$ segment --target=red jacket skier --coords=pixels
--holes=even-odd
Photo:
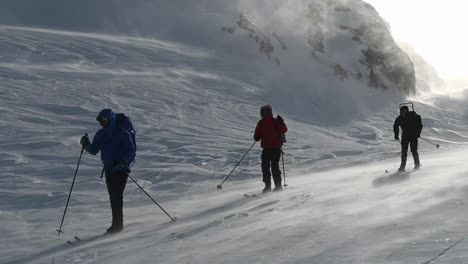
[[[274,191],[278,191],[282,189],[281,182],[282,181],[280,168],[279,167],[279,162],[282,150],[281,149],[283,142],[285,142],[284,135],[288,130],[283,119],[279,115],[274,119],[272,109],[270,105],[266,105],[261,107],[260,111],[261,119],[258,123],[255,130],[254,139],[257,141],[261,140],[261,147],[263,148],[262,155],[262,165],[261,163],[263,178],[265,185],[263,192],[267,192],[271,191],[271,178],[272,174],[275,185]],[[271,173],[270,170],[270,165],[271,167]]]

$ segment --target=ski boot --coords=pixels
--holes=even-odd
[[[109,234],[114,234],[122,231],[123,229],[123,223],[112,223],[112,225],[108,228],[106,232]]]
[[[277,186],[276,186],[273,191],[274,192],[279,192],[283,190],[281,189],[283,189],[281,185]]]
[[[269,185],[265,185],[264,190],[263,188],[262,193],[266,193],[271,192],[271,186]]]

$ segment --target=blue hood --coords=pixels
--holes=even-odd
[[[108,126],[104,127],[106,128],[109,128],[109,130],[113,130],[115,127],[116,123],[115,118],[115,113],[111,110],[113,109],[104,109],[100,111],[100,112],[96,118],[97,121],[103,117],[104,117],[109,121]]]
[[[100,150],[101,154],[101,160],[103,161],[105,170],[110,171],[118,162],[127,162],[126,167],[129,171],[130,166],[129,162],[131,158],[135,153],[135,148],[133,145],[130,134],[124,129],[117,127],[116,115],[110,108],[101,110],[96,119],[98,120],[104,117],[108,120],[108,124],[106,127],[102,127],[96,134],[91,144],[86,147],[87,151],[95,156]]]

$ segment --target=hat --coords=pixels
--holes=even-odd
[[[269,116],[273,116],[272,107],[269,105],[265,105],[261,107],[260,111],[260,115],[263,117]]]

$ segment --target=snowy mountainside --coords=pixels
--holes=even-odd
[[[448,84],[446,84],[438,74],[434,66],[430,64],[413,49],[410,45],[406,44],[400,44],[401,48],[406,52],[413,62],[415,66],[416,75],[417,79],[418,87],[417,94],[418,92],[418,98],[425,94],[432,94],[438,91],[448,91]]]
[[[391,35],[389,27],[371,5],[361,1],[342,1],[331,0],[327,1],[301,1],[297,3],[287,2],[275,10],[273,16],[268,16],[268,12],[254,12],[255,17],[263,23],[259,26],[245,14],[241,14],[236,26],[222,26],[222,31],[234,35],[237,27],[248,32],[249,37],[258,43],[259,51],[264,54],[278,66],[290,67],[291,56],[296,60],[301,58],[299,54],[311,53],[311,58],[303,57],[305,65],[308,59],[320,64],[322,68],[330,70],[342,80],[352,79],[357,80],[363,85],[378,88],[386,89],[391,88],[406,94],[414,94],[416,90],[415,72],[413,63],[403,50],[398,46]],[[288,18],[281,16],[281,12],[288,12]]]
[[[294,37],[299,31],[277,30],[291,33],[286,52],[295,52],[281,58],[280,68],[253,49],[255,45],[244,33],[227,35],[219,27],[237,19],[240,10],[256,10],[248,16],[264,30],[279,24],[262,20],[262,14],[280,6],[273,20],[283,15],[288,2],[268,1],[236,1],[215,5],[206,0],[194,9],[190,1],[155,1],[161,5],[158,13],[150,6],[145,10],[162,23],[152,23],[158,37],[130,37],[129,31],[107,34],[0,25],[0,162],[2,169],[0,180],[0,263],[269,263],[427,263],[430,259],[451,264],[466,258],[465,224],[466,198],[465,164],[468,114],[465,97],[436,97],[433,101],[415,102],[416,111],[423,116],[424,137],[442,145],[440,151],[421,140],[420,147],[423,170],[402,175],[392,175],[399,162],[399,145],[393,139],[392,124],[398,113],[398,104],[407,99],[392,89],[372,89],[362,80],[342,79],[326,66],[330,58],[310,63],[310,49],[304,49],[303,39]],[[92,137],[99,126],[95,120],[98,111],[108,107],[130,115],[136,127],[138,147],[137,161],[130,175],[179,221],[174,225],[130,180],[124,194],[125,228],[123,232],[72,246],[66,243],[76,235],[85,238],[102,234],[109,224],[110,212],[105,184],[99,177],[101,166],[99,158],[84,153],[64,226],[65,233],[58,238],[55,231],[60,221],[79,154],[79,138],[86,132]],[[253,130],[259,118],[259,106],[271,103],[275,113],[283,115],[289,128],[285,159],[288,187],[284,192],[255,197],[244,196],[258,193],[262,187],[258,145],[248,154],[221,191],[215,189],[252,143]],[[57,23],[68,18],[53,16],[66,1],[47,0],[58,9],[38,9],[51,28],[74,24]],[[105,6],[104,2],[89,1],[90,17],[100,9],[106,19],[106,8],[92,9],[93,5]],[[356,53],[342,53],[343,65],[354,65]],[[163,33],[168,18],[173,16],[174,27]],[[88,25],[76,25],[73,29],[89,26],[88,31],[96,26],[91,18]],[[28,26],[36,25],[37,17],[29,16]],[[186,16],[191,12],[208,15],[195,17]],[[247,8],[253,5],[266,5],[265,9]],[[447,255],[436,256],[453,245]],[[356,0],[342,3],[361,5]],[[1,7],[0,12],[15,10]],[[230,9],[230,16],[220,11]]]
[[[396,229],[400,232],[420,226],[425,210],[432,212],[440,206],[449,213],[458,214],[442,204],[455,202],[459,209],[464,204],[459,195],[463,190],[462,151],[455,160],[444,159],[451,170],[439,179],[440,172],[428,174],[422,171],[402,178],[393,178],[383,172],[398,165],[398,146],[392,139],[391,126],[402,98],[388,91],[374,91],[370,97],[356,97],[345,106],[375,109],[343,120],[329,112],[282,112],[290,129],[285,159],[289,188],[283,193],[255,198],[244,197],[243,193],[256,193],[260,190],[259,147],[253,149],[220,193],[215,186],[230,170],[251,143],[260,105],[277,98],[267,97],[248,64],[225,56],[221,59],[209,50],[161,40],[27,28],[1,27],[1,58],[0,69],[2,106],[0,163],[4,166],[0,182],[2,233],[1,263],[148,263],[156,258],[162,263],[309,263],[340,263],[345,258],[351,263],[375,263],[382,253],[388,254],[415,242],[441,238],[425,249],[428,255],[458,238],[453,229],[462,226],[457,217],[440,229],[434,229],[425,236],[406,236],[403,241],[395,232],[387,243],[373,248],[364,255],[352,253],[375,243],[377,236]],[[125,231],[121,234],[100,239],[78,246],[67,245],[65,241],[76,234],[84,237],[101,233],[108,224],[108,202],[104,182],[99,179],[100,163],[97,157],[84,154],[64,227],[66,233],[58,240],[55,233],[68,192],[80,149],[78,142],[80,136],[99,129],[94,116],[105,106],[130,114],[136,126],[139,149],[132,176],[180,221],[171,225],[165,216],[130,182],[125,192]],[[464,114],[426,104],[416,104],[417,110],[424,118],[425,136],[442,144],[445,153],[467,141]],[[430,171],[439,171],[440,156],[426,157],[437,150],[421,142],[423,165]],[[381,216],[385,207],[394,208],[393,217],[385,220]],[[425,259],[425,256],[409,252],[407,258]],[[404,190],[398,182],[413,182]],[[416,207],[411,207],[411,201],[426,201]],[[422,183],[428,187],[423,193],[417,191]],[[405,194],[402,199],[394,196],[396,190]],[[347,225],[363,218],[359,225]],[[431,186],[431,180],[442,184]],[[329,122],[320,121],[320,114]],[[323,171],[317,175],[309,171]],[[344,167],[337,171],[331,167]]]
[[[285,76],[296,75],[297,82],[294,89],[310,90],[309,78],[313,76],[327,82],[338,77],[347,81],[331,85],[334,87],[368,86],[399,91],[404,94],[414,94],[416,88],[414,66],[406,54],[400,49],[391,36],[389,27],[372,6],[360,0],[329,0],[325,1],[309,0],[260,0],[256,1],[242,0],[220,2],[211,0],[206,0],[194,2],[189,0],[168,1],[164,0],[141,1],[103,0],[98,2],[87,0],[78,3],[71,0],[49,0],[39,3],[32,3],[26,0],[8,0],[0,2],[0,24],[7,24],[61,29],[69,31],[104,32],[119,34],[171,40],[207,47],[216,51],[250,59],[245,62],[264,69],[264,74],[279,77],[270,81],[263,80],[264,84],[274,91],[281,90],[282,86],[288,83],[277,83]],[[241,14],[255,25],[253,31],[244,32],[236,25]],[[281,69],[272,73],[270,67],[258,62],[266,59],[259,49],[271,57],[270,65],[280,65]],[[232,34],[221,32],[220,28],[240,29]],[[246,36],[250,35],[260,43],[256,44]],[[22,6],[29,6],[33,13]]]
[[[185,183],[219,177],[228,171],[229,167],[250,144],[254,127],[258,119],[258,107],[262,104],[281,100],[273,95],[265,96],[265,89],[257,84],[257,76],[251,76],[251,68],[244,66],[246,73],[242,79],[237,78],[242,73],[240,65],[225,58],[220,59],[208,50],[193,48],[179,44],[147,39],[137,39],[115,36],[20,28],[3,27],[2,46],[10,52],[2,54],[1,70],[6,79],[3,91],[5,101],[3,127],[14,138],[5,146],[17,150],[15,155],[6,155],[5,159],[10,161],[23,160],[28,167],[35,160],[24,155],[40,155],[45,149],[54,153],[68,152],[57,156],[74,158],[74,137],[99,128],[95,118],[96,112],[105,107],[111,107],[118,111],[126,112],[135,119],[139,138],[138,169],[150,172],[146,177],[152,181],[173,183],[174,178],[180,178],[181,187]],[[334,97],[329,103],[327,98],[309,98],[316,101],[313,112],[291,110],[295,105],[281,109],[288,101],[283,101],[276,110],[285,116],[291,129],[290,137],[291,161],[310,165],[330,159],[336,164],[336,159],[346,163],[347,155],[368,151],[382,152],[379,145],[393,144],[382,140],[387,129],[378,122],[370,124],[359,116],[352,117],[353,107],[367,116],[368,109],[376,109],[385,105],[392,108],[401,99],[390,93],[394,100],[385,98],[385,92],[362,89],[363,97],[354,91],[354,98],[348,97],[348,102],[336,102]],[[28,139],[27,132],[22,131],[25,126],[33,127],[40,139]],[[332,140],[341,137],[352,138],[346,145]],[[307,91],[296,96],[304,98],[309,96]],[[338,114],[347,111],[351,114],[345,117]],[[55,144],[52,139],[59,139],[60,145]],[[247,168],[246,175],[252,175],[252,171]],[[387,118],[393,119],[393,110]],[[172,169],[165,173],[165,166]],[[256,149],[252,156],[260,154]],[[154,168],[160,173],[154,174]]]

